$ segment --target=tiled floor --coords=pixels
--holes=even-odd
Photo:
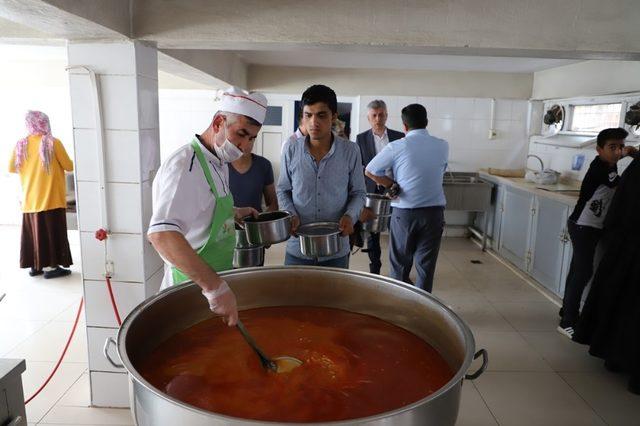
[[[558,308],[547,298],[520,278],[490,254],[483,254],[474,243],[463,239],[446,239],[443,244],[437,268],[434,293],[461,315],[473,330],[478,346],[489,350],[490,364],[487,372],[475,381],[465,381],[458,425],[640,425],[640,398],[627,392],[624,377],[606,372],[599,360],[589,356],[583,346],[574,344],[555,332]],[[0,294],[6,292],[8,296],[0,304],[0,356],[26,358],[27,370],[23,377],[26,394],[30,395],[41,383],[54,365],[68,335],[82,293],[79,265],[74,265],[72,276],[47,282],[40,277],[32,278],[18,268],[19,229],[15,227],[0,227],[1,254],[0,261]],[[90,408],[85,327],[82,321],[65,360],[56,376],[42,393],[26,407],[30,424],[81,425],[132,425],[129,410]],[[284,245],[280,244],[267,251],[267,264],[282,263]],[[358,253],[351,258],[352,269],[369,270],[366,254]],[[79,262],[78,235],[70,231],[73,256]],[[388,263],[384,254],[383,274],[388,274]],[[470,260],[481,260],[483,264],[472,264]]]

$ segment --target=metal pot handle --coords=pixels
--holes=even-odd
[[[110,337],[106,339],[103,349],[103,354],[107,360],[113,367],[121,369],[124,368],[124,365],[113,360],[110,355],[109,350],[110,346],[112,346],[116,347],[117,345],[115,339],[112,337]]]
[[[475,353],[474,358],[474,360],[480,357],[481,356],[483,357],[483,361],[481,366],[476,372],[469,374],[465,374],[465,379],[472,380],[474,380],[478,378],[487,369],[488,363],[488,352],[484,349],[480,349],[479,351]]]

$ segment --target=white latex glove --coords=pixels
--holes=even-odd
[[[219,315],[223,316],[224,320],[228,326],[236,326],[238,319],[237,303],[235,295],[226,282],[223,280],[216,290],[202,290],[202,293],[207,300],[211,311]]]

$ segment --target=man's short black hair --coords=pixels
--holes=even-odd
[[[609,140],[624,140],[628,136],[628,132],[622,128],[608,128],[603,130],[598,134],[597,139],[597,143],[598,147],[603,148]]]
[[[305,90],[301,97],[302,109],[306,105],[313,105],[321,102],[326,104],[333,114],[337,113],[337,100],[336,93],[330,88],[324,85],[313,85]]]
[[[419,104],[410,104],[402,109],[401,113],[402,121],[409,130],[418,129],[425,129],[428,123],[427,114],[425,107]]]

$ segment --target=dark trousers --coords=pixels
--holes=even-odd
[[[444,226],[444,207],[426,207],[428,208],[408,209],[394,208],[392,214],[390,225],[390,255],[391,277],[411,284],[409,275],[415,260],[418,279],[414,285],[431,293],[433,286],[433,279]]]
[[[367,248],[366,250],[370,261],[369,268],[371,273],[380,274],[382,264],[381,260],[380,233],[369,233],[367,240]]]
[[[561,327],[574,327],[578,319],[580,305],[584,288],[592,278],[594,267],[594,258],[598,244],[602,235],[602,230],[587,226],[578,225],[570,220],[568,223],[568,229],[571,239],[573,250],[573,254],[568,275],[567,276],[563,301]]]
[[[315,266],[320,266],[341,268],[348,269],[349,265],[349,255],[337,258],[321,261],[316,260],[318,259],[310,259],[300,258],[286,253],[284,265],[292,265]]]

